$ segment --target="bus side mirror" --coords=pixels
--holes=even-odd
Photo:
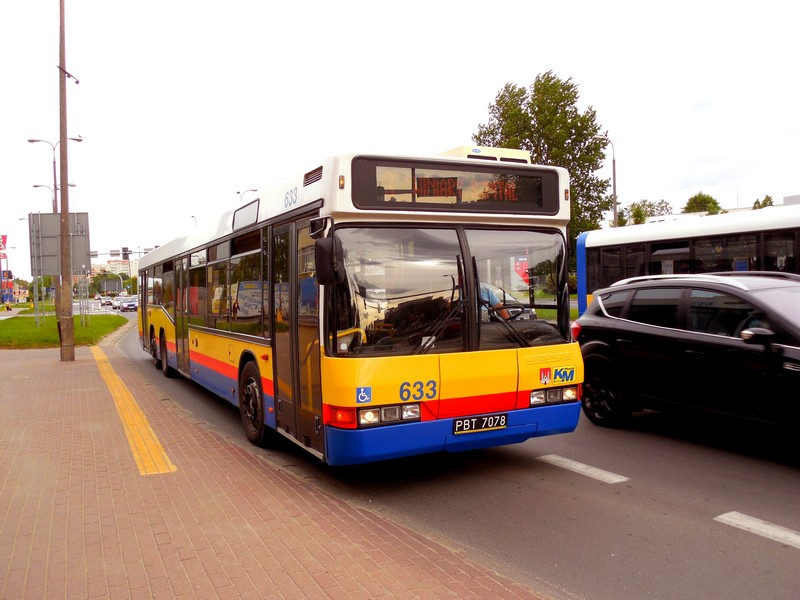
[[[343,248],[341,242],[337,237],[332,235],[332,236],[315,240],[315,252],[316,276],[318,284],[323,285],[331,285],[343,282],[345,278],[343,258]]]

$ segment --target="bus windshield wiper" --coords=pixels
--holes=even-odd
[[[450,305],[451,309],[441,314],[431,326],[428,330],[427,335],[422,338],[424,340],[413,354],[422,354],[426,353],[433,347],[436,340],[446,327],[450,323],[454,316],[462,311],[464,306],[463,293],[458,287],[455,279],[451,273],[450,275],[445,275],[450,277],[452,281]],[[461,257],[457,255],[458,282],[463,281],[462,274],[462,264]],[[459,298],[456,302],[455,297],[457,289],[459,294]]]
[[[498,309],[491,305],[489,301],[480,298],[480,303],[487,308],[489,315],[493,315],[496,321],[500,322],[514,340],[522,347],[529,347],[528,343],[511,323],[500,315]]]

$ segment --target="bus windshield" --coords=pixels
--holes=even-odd
[[[346,281],[328,288],[330,313],[328,340],[337,340],[333,352],[338,356],[355,356],[367,353],[394,355],[512,348],[568,342],[567,332],[559,332],[556,321],[538,317],[536,307],[556,308],[556,289],[564,271],[564,240],[559,232],[496,229],[380,227],[337,227],[336,234],[343,244]],[[499,299],[497,288],[504,291]]]

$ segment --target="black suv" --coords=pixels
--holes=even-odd
[[[581,345],[585,370],[582,402],[585,415],[597,425],[620,426],[627,422],[635,410],[685,408],[736,416],[776,424],[796,423],[800,413],[800,275],[775,272],[732,272],[711,274],[650,276],[625,279],[595,293],[587,311],[571,325],[573,336]]]

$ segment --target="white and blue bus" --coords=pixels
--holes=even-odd
[[[796,258],[800,249],[800,204],[768,207],[756,210],[745,210],[715,215],[693,216],[686,215],[676,219],[644,224],[583,232],[577,238],[576,255],[579,314],[583,314],[591,299],[593,292],[621,279],[642,275],[685,273],[703,273],[721,271],[781,271],[800,273]]]

